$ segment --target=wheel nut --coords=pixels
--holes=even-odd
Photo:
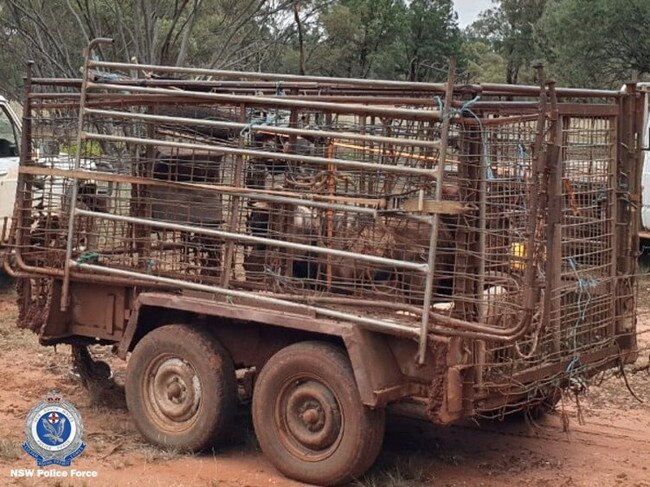
[[[319,416],[318,412],[314,409],[309,409],[303,413],[302,416],[303,421],[304,421],[309,424],[315,424],[318,420]]]

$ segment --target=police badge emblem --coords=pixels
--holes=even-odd
[[[83,426],[79,412],[72,404],[63,400],[61,395],[53,391],[46,398],[31,409],[27,416],[25,423],[25,430],[26,440],[22,447],[29,455],[36,459],[38,467],[50,465],[70,466],[71,461],[83,451],[86,445],[82,440]]]

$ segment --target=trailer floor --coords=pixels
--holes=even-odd
[[[143,443],[129,419],[119,391],[105,396],[87,392],[70,372],[69,347],[41,348],[32,334],[15,329],[16,310],[13,292],[7,292],[0,297],[0,485],[175,486],[279,486],[302,485],[280,476],[264,458],[256,444],[246,408],[242,408],[239,429],[228,446],[212,453],[192,456],[162,451]],[[565,404],[565,412],[569,419],[569,432],[563,431],[562,414],[552,414],[535,425],[511,422],[496,422],[441,428],[410,420],[391,418],[384,449],[375,468],[355,485],[366,487],[457,486],[623,486],[650,487],[650,371],[646,370],[650,353],[650,308],[641,310],[639,321],[643,353],[635,365],[628,367],[628,378],[637,395],[645,401],[643,405],[630,396],[621,378],[612,377],[600,387],[592,387],[580,403],[586,424],[578,424],[576,403]],[[35,462],[22,451],[24,417],[30,408],[53,388],[79,408],[84,423],[87,448],[72,464],[78,470],[97,470],[98,478],[78,481],[10,478],[10,468],[35,468]],[[122,366],[117,368],[118,379],[123,370]]]

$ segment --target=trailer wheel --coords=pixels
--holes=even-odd
[[[385,413],[383,409],[372,410],[362,404],[348,357],[339,347],[323,342],[303,342],[286,347],[274,355],[261,370],[253,394],[253,422],[261,449],[278,470],[290,478],[321,485],[334,485],[344,483],[360,476],[373,464],[382,446],[385,424]]]
[[[137,428],[148,441],[159,446],[184,450],[196,451],[212,446],[224,437],[228,427],[232,423],[236,405],[236,381],[233,363],[229,354],[216,339],[206,332],[183,325],[164,325],[145,335],[135,348],[128,362],[125,389],[128,408]]]

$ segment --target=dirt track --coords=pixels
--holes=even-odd
[[[228,446],[210,454],[188,456],[162,451],[143,443],[129,420],[120,394],[107,398],[90,395],[69,372],[69,347],[40,348],[31,334],[14,329],[16,313],[12,294],[0,296],[0,382],[3,386],[0,398],[0,485],[177,486],[235,486],[302,485],[283,478],[265,460],[255,442],[247,411],[242,409],[238,433]],[[418,422],[391,419],[383,453],[376,467],[355,485],[401,487],[421,485],[436,486],[623,486],[650,487],[650,371],[644,370],[634,373],[630,370],[628,377],[634,390],[645,401],[643,405],[630,396],[621,378],[612,377],[600,387],[592,387],[580,404],[587,424],[578,425],[575,403],[565,403],[564,411],[570,419],[569,433],[563,432],[561,413],[553,414],[538,424],[495,423],[439,428]],[[33,468],[35,462],[21,450],[23,422],[27,411],[51,389],[57,389],[80,410],[84,422],[87,450],[73,463],[76,469],[97,469],[99,478],[84,481],[11,479],[10,468]],[[649,332],[640,336],[645,350],[636,367],[647,364],[650,345]],[[643,330],[650,332],[650,319],[642,316],[640,323]]]

